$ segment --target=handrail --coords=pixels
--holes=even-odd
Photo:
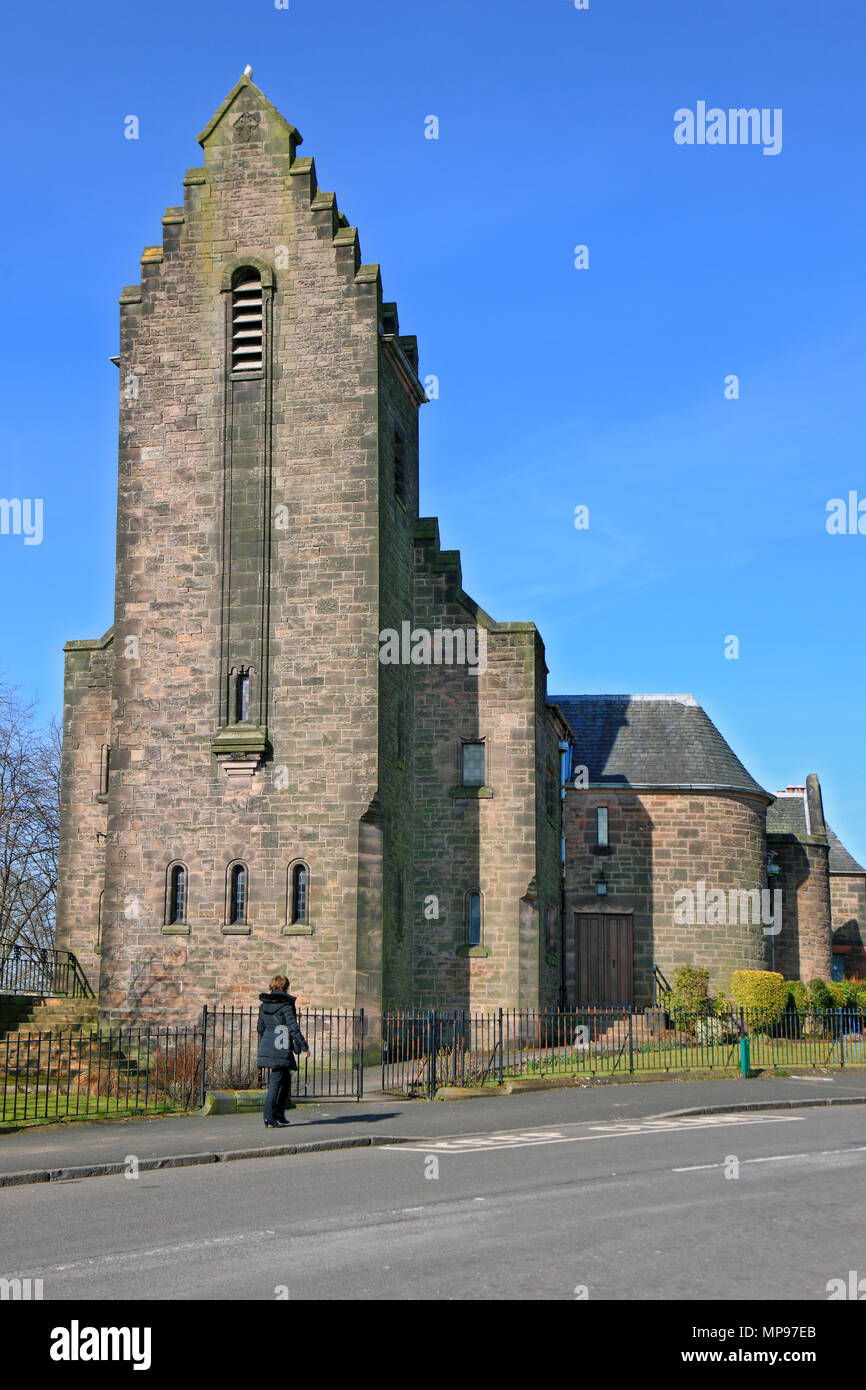
[[[94,998],[95,994],[76,956],[71,951],[40,947],[28,942],[15,941],[4,954],[0,951],[0,993],[71,997],[76,998]]]
[[[672,987],[657,964],[653,964],[653,1005],[658,1006],[661,997],[670,995],[672,991]]]

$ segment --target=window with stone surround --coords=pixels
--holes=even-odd
[[[290,869],[290,907],[289,920],[291,925],[307,925],[309,920],[309,869],[306,863],[298,862]]]
[[[175,862],[169,865],[166,876],[166,893],[164,923],[168,926],[184,925],[186,921],[188,873],[185,865],[180,862]]]
[[[239,667],[234,669],[231,675],[232,687],[233,723],[242,723],[249,722],[250,715],[251,673],[248,667]]]
[[[465,893],[465,921],[466,943],[469,947],[481,947],[483,938],[483,894],[476,889]]]
[[[609,848],[608,820],[608,810],[607,806],[598,806],[596,809],[596,844],[598,848]]]
[[[247,924],[248,896],[249,886],[247,865],[241,863],[236,863],[230,866],[228,877],[227,925],[232,926],[241,926]]]
[[[461,782],[463,786],[484,786],[486,773],[486,747],[484,742],[463,742],[461,752]]]

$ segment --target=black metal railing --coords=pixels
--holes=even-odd
[[[654,963],[653,968],[653,1003],[656,1007],[665,1001],[667,997],[671,995],[672,991],[672,987],[658,965]]]
[[[75,955],[69,951],[43,948],[27,943],[17,943],[6,947],[0,946],[0,993],[19,995],[35,995],[56,997],[93,998],[94,993]]]
[[[120,1027],[13,1033],[0,1041],[0,1123],[103,1115],[190,1110],[202,1104],[208,1090],[265,1089],[268,1073],[257,1068],[257,1008],[204,1010],[196,1025]],[[310,1047],[310,1058],[298,1057],[299,1070],[293,1078],[292,1095],[298,1099],[335,1098],[362,1100],[364,1088],[364,1013],[312,1008],[298,1011],[299,1023]]]
[[[628,1005],[590,1005],[562,1010],[501,1010],[485,1013],[439,1010],[384,1014],[382,1034],[382,1091],[431,1098],[441,1086],[499,1084],[516,1077],[585,1076],[702,1070],[736,1070],[740,1064],[740,1039],[748,1036],[752,1070],[791,1066],[842,1067],[866,1065],[866,1014],[861,1010],[786,1012],[771,1017],[766,1011],[742,1009],[721,1013],[656,1006],[641,1013]]]
[[[319,1008],[298,1009],[298,1023],[310,1047],[310,1057],[297,1056],[298,1072],[292,1077],[292,1096],[302,1099],[343,1097],[360,1100],[363,1095],[364,1050],[364,1010],[357,1013]],[[260,1071],[256,1063],[258,1008],[237,1009],[233,1008],[211,1009],[204,1007],[199,1027],[201,1046],[200,1093],[203,1104],[206,1090],[255,1088],[265,1085],[267,1074]]]

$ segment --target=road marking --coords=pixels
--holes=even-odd
[[[759,1157],[740,1160],[741,1164],[747,1164],[784,1161],[791,1159],[809,1158],[850,1154],[861,1152],[866,1152],[866,1145],[842,1149],[793,1153]],[[727,1167],[726,1163],[713,1163],[676,1168],[671,1171],[678,1173],[723,1168]]]
[[[208,1249],[213,1247],[237,1244],[252,1240],[257,1241],[266,1236],[275,1236],[275,1231],[252,1231],[224,1237],[215,1237],[140,1250],[136,1249],[97,1256],[54,1266],[42,1266],[30,1271],[31,1275],[66,1272],[77,1269],[93,1268],[100,1265],[129,1260],[143,1260],[156,1256],[161,1257]]]
[[[534,1146],[656,1134],[682,1133],[735,1126],[799,1122],[801,1116],[762,1114],[736,1114],[722,1116],[686,1117],[676,1120],[625,1122],[591,1125],[589,1134],[567,1135],[561,1130],[534,1130],[503,1132],[489,1136],[473,1136],[440,1140],[427,1143],[409,1143],[381,1146],[381,1151],[402,1152],[420,1152],[426,1154],[459,1154],[523,1149]]]

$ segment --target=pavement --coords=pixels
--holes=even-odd
[[[202,1117],[199,1113],[126,1120],[75,1122],[27,1128],[0,1136],[0,1187],[111,1174],[128,1170],[131,1156],[141,1168],[196,1166],[250,1158],[274,1158],[346,1148],[365,1148],[414,1140],[434,1140],[509,1128],[614,1120],[751,1107],[866,1104],[866,1077],[835,1073],[822,1076],[740,1079],[580,1087],[503,1096],[480,1094],[477,1099],[435,1102],[407,1101],[379,1095],[359,1102],[306,1102],[292,1109],[289,1129],[265,1129],[260,1113]]]

